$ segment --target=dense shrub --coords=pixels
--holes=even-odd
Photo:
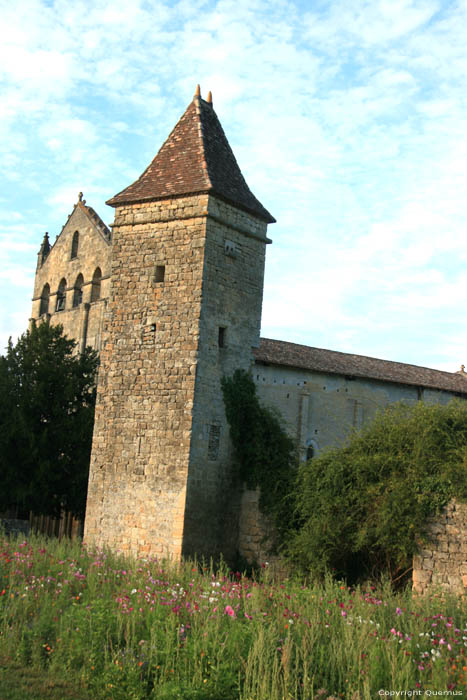
[[[421,402],[413,406],[397,404],[380,413],[370,425],[352,437],[348,446],[330,451],[300,467],[296,495],[297,516],[300,522],[299,530],[289,536],[288,556],[299,567],[322,575],[327,570],[350,580],[387,572],[394,581],[410,568],[413,554],[426,538],[427,520],[438,513],[452,497],[467,500],[467,402],[453,401],[447,405],[427,405]]]

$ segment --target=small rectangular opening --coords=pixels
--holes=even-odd
[[[165,265],[156,265],[154,280],[156,283],[159,282],[164,282],[165,276]]]
[[[218,346],[219,348],[223,348],[225,347],[226,335],[226,328],[224,327],[219,327],[218,334]]]

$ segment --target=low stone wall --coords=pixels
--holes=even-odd
[[[431,589],[438,587],[450,593],[463,593],[467,587],[467,504],[459,503],[452,501],[437,518],[430,522],[428,530],[431,541],[425,545],[414,558],[413,565],[413,591],[420,593],[424,593]]]
[[[239,523],[238,552],[248,563],[271,567],[275,571],[283,571],[279,556],[270,553],[275,548],[272,534],[274,531],[272,523],[261,512],[259,506],[260,489],[253,490],[243,489],[240,506]]]

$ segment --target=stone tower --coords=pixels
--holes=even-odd
[[[249,369],[253,360],[252,349],[259,344],[267,224],[275,220],[249,190],[214,111],[210,93],[206,102],[198,91],[163,146],[138,180],[107,202],[116,208],[113,236],[110,297],[104,327],[84,540],[135,554],[144,555],[232,555],[236,546],[236,495],[232,487],[229,440],[220,384],[221,377],[239,368]]]

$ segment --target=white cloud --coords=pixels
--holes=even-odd
[[[267,334],[340,349],[403,359],[406,350],[413,358],[417,345],[425,355],[449,363],[442,340],[434,342],[431,328],[443,322],[443,336],[458,360],[463,300],[467,132],[465,4],[418,0],[335,0],[306,6],[285,0],[272,4],[263,0],[183,0],[179,2],[107,0],[69,2],[65,0],[20,0],[4,6],[0,78],[5,98],[0,106],[1,172],[4,200],[0,202],[0,232],[10,241],[11,211],[22,212],[24,225],[15,235],[38,249],[43,229],[58,234],[80,190],[105,220],[112,218],[103,201],[137,177],[150,161],[192,96],[196,82],[214,93],[214,105],[244,173],[254,192],[279,220],[270,233],[275,242],[268,254],[263,325]],[[26,288],[34,271],[35,257],[14,246],[2,249],[12,273],[0,283],[0,294],[6,299],[13,276]]]

